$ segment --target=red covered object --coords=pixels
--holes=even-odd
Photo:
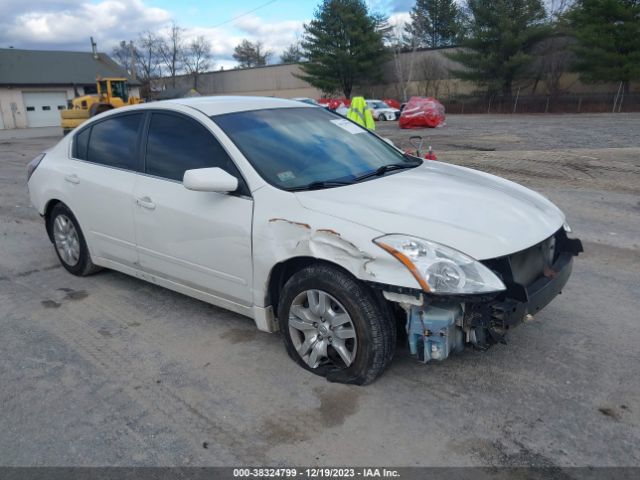
[[[425,127],[434,128],[444,125],[445,117],[445,110],[443,105],[433,97],[411,97],[402,112],[399,121],[399,126],[404,129],[413,128],[421,128]]]
[[[326,98],[320,98],[322,99],[318,99],[318,102],[323,105],[327,105],[330,110],[335,110],[340,107],[341,103],[348,107],[351,103],[349,99],[343,98],[338,99],[330,98],[332,99]]]
[[[399,110],[401,106],[400,102],[396,101],[398,100],[390,99],[383,99],[383,102],[387,104],[389,107],[398,109]]]

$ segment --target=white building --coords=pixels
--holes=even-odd
[[[128,77],[125,71],[104,53],[53,51],[23,50],[10,48],[0,50],[0,129],[58,126],[60,122],[59,110],[67,108],[67,102],[77,95],[96,93],[96,77]],[[130,79],[131,95],[139,96],[139,82]]]

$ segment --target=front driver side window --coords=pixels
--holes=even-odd
[[[185,171],[192,169],[218,167],[237,177],[242,185],[242,180],[237,169],[225,150],[209,131],[198,123],[177,115],[161,113],[153,113],[150,121],[145,160],[145,172],[150,175],[182,182]]]

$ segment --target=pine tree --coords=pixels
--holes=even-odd
[[[379,80],[382,73],[381,65],[387,53],[383,40],[387,31],[386,20],[379,15],[371,14],[363,0],[324,0],[315,12],[313,21],[304,26],[305,32],[301,43],[307,62],[300,67],[305,74],[300,77],[325,93],[341,92],[349,99],[355,85]]]
[[[511,96],[513,84],[527,74],[527,68],[535,58],[531,52],[534,45],[548,35],[550,29],[546,19],[546,12],[541,0],[468,0],[468,7],[470,16],[465,39],[460,42],[461,50],[446,55],[451,59],[461,64],[464,68],[451,72],[458,78],[474,82],[487,88],[487,94],[492,95],[499,93],[507,96]]]
[[[572,68],[579,73],[582,80],[589,82],[605,82],[609,81],[622,82],[626,91],[629,87],[629,82],[640,79],[640,0],[579,0],[567,16],[572,33],[577,42],[574,48],[576,59]]]
[[[459,41],[463,31],[463,13],[454,0],[417,0],[410,13],[411,21],[405,27],[407,42],[414,46],[414,42],[419,47],[435,48],[455,45]]]

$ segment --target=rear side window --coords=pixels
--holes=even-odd
[[[78,133],[75,137],[75,142],[74,146],[73,157],[79,159],[83,160],[87,160],[87,156],[88,144],[91,128],[87,128]]]
[[[131,114],[118,116],[96,123],[92,127],[88,147],[88,161],[107,166],[133,170],[136,168],[136,158],[138,137],[142,114]]]
[[[181,116],[161,113],[153,113],[150,121],[145,162],[145,172],[151,175],[182,182],[185,170],[202,168],[219,167],[241,180],[239,173],[231,159],[221,145],[207,129],[195,122]]]

